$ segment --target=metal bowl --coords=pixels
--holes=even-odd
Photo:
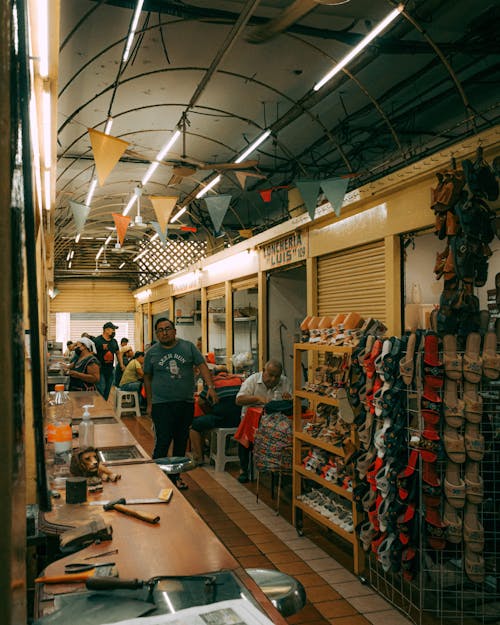
[[[304,606],[306,602],[306,593],[302,584],[293,577],[276,570],[250,568],[245,570],[269,599],[279,612],[285,617],[291,616],[301,610]]]
[[[193,469],[196,468],[196,464],[192,458],[172,456],[172,457],[155,458],[154,461],[161,469],[167,475],[184,473]]]

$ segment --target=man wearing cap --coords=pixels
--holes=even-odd
[[[106,401],[108,398],[113,381],[114,367],[114,356],[116,355],[120,366],[122,370],[124,369],[122,357],[118,344],[115,338],[115,330],[119,328],[111,322],[108,322],[103,325],[103,330],[102,334],[94,339],[97,355],[101,368],[100,379],[97,385],[97,389]]]

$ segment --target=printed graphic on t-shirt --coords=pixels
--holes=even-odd
[[[104,350],[103,358],[104,362],[109,363],[114,361],[114,354],[108,348],[108,344],[103,344],[103,352]]]
[[[179,363],[183,364],[187,361],[182,355],[178,354],[167,354],[161,358],[158,363],[158,366],[166,369],[167,367],[169,372],[172,379],[181,379],[181,372],[179,367]]]

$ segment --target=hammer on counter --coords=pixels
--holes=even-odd
[[[103,509],[107,511],[111,510],[115,510],[122,513],[136,518],[147,522],[152,524],[156,524],[160,522],[160,516],[156,515],[157,516],[137,511],[132,509],[127,506],[125,498],[120,498],[114,501],[111,501],[103,505]]]

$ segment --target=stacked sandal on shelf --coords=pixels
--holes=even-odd
[[[443,522],[446,528],[446,539],[461,548],[465,573],[472,582],[479,584],[485,580],[485,560],[483,556],[485,545],[485,532],[481,519],[481,507],[485,499],[485,490],[481,467],[486,450],[485,437],[482,432],[483,416],[483,399],[481,393],[481,380],[497,380],[500,375],[500,358],[496,351],[496,332],[486,332],[481,351],[481,334],[474,332],[467,335],[464,355],[457,353],[457,343],[454,335],[446,335],[443,340],[443,356],[445,373],[443,438],[446,455],[444,490]]]
[[[400,373],[401,368],[406,364],[407,380],[411,383],[409,363],[405,359],[408,349],[408,336],[382,339],[377,337],[368,336],[352,354],[352,379],[350,389],[351,394],[357,393],[362,409],[358,417],[358,434],[360,449],[355,461],[356,471],[356,486],[354,490],[354,498],[358,506],[367,513],[367,519],[356,528],[363,548],[367,552],[372,552],[385,572],[397,572],[403,569],[411,576],[416,558],[416,547],[413,540],[417,507],[414,475],[416,464],[407,463],[407,439],[406,388]]]
[[[493,255],[489,245],[500,234],[495,227],[495,211],[490,208],[487,202],[497,200],[499,193],[499,186],[494,173],[484,159],[482,149],[478,148],[475,162],[466,159],[462,163],[462,169],[458,169],[454,161],[450,169],[437,173],[438,183],[434,189],[431,207],[435,215],[435,230],[439,239],[446,241],[446,248],[437,254],[434,272],[437,280],[443,278],[444,284],[437,316],[437,330],[441,336],[448,334],[458,335],[460,351],[464,350],[466,335],[479,331],[481,322],[478,297],[474,293],[474,288],[483,286],[487,283],[489,258]]]
[[[354,312],[336,314],[332,317],[328,316],[319,317],[315,316],[307,316],[300,325],[301,331],[301,342],[322,345],[354,346],[358,344],[361,337],[366,334],[384,333],[386,330],[385,326],[378,320],[370,318],[366,320],[362,319],[359,313]]]

